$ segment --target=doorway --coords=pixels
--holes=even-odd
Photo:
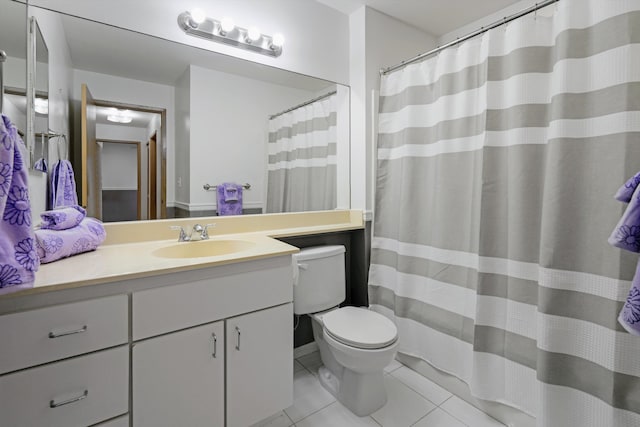
[[[101,154],[102,210],[102,218],[104,222],[142,220],[143,191],[142,186],[142,153],[140,141],[132,141],[97,139],[98,144],[101,148]],[[131,154],[135,151],[135,156]]]
[[[109,176],[109,170],[103,173],[102,148],[96,143],[108,141],[112,144],[136,143],[141,151],[136,169],[141,181],[137,186],[136,205],[140,203],[140,208],[136,208],[135,219],[157,219],[166,218],[166,109],[160,108],[93,99],[87,86],[83,85],[82,125],[81,182],[82,205],[92,212],[92,216],[100,218],[103,212],[102,201],[103,186],[101,176]],[[115,122],[111,119],[114,117],[121,119]],[[106,216],[103,221],[111,221]],[[124,171],[129,175],[133,171]],[[147,145],[146,150],[141,144]],[[138,153],[134,156],[138,160]],[[129,193],[130,200],[133,193]]]

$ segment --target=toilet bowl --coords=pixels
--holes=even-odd
[[[346,407],[359,416],[367,416],[386,404],[387,398],[384,382],[384,369],[394,358],[398,344],[397,337],[397,330],[393,322],[381,314],[361,307],[336,307],[345,300],[346,289],[344,255],[346,249],[342,246],[325,246],[302,249],[299,254],[294,254],[294,313],[299,314],[307,314],[311,316],[314,339],[319,348],[322,362],[324,366],[319,369],[319,379],[322,385]]]
[[[384,384],[384,369],[395,357],[398,344],[396,327],[392,322],[382,315],[363,308],[344,307],[312,316],[314,337],[319,349],[324,366],[319,369],[319,379],[322,385],[346,407],[359,416],[366,416],[381,408],[388,401]],[[341,322],[346,319],[352,320],[361,318],[362,322],[374,320],[369,328]],[[376,327],[383,323],[382,332]],[[328,317],[329,322],[323,321]]]

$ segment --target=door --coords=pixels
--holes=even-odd
[[[227,427],[247,427],[291,405],[293,400],[293,305],[290,303],[228,319],[226,323],[227,375]]]
[[[101,169],[100,148],[97,143],[96,138],[96,107],[95,102],[86,84],[82,84],[81,91],[81,130],[82,134],[81,153],[81,204],[87,211],[87,215],[100,219],[102,219]]]
[[[135,343],[132,349],[132,415],[134,427],[174,427],[178,426],[201,427],[224,426],[224,321],[205,325]]]
[[[157,167],[157,135],[155,132],[149,140],[148,147],[148,193],[147,197],[148,201],[148,219],[157,219]]]

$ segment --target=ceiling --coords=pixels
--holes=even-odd
[[[381,12],[418,28],[437,37],[441,36],[456,29],[496,12],[506,7],[519,2],[521,0],[315,0],[344,13],[349,14],[364,5],[368,6]]]

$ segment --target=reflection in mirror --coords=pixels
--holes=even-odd
[[[29,45],[36,48],[33,56],[29,54],[29,57],[35,57],[35,66],[32,71],[33,85],[35,92],[35,97],[33,103],[34,136],[28,138],[28,145],[30,152],[30,164],[33,169],[42,173],[47,173],[48,167],[48,159],[49,125],[48,117],[49,107],[49,90],[48,86],[49,78],[48,68],[49,58],[49,53],[41,31],[35,18],[33,16],[29,21],[30,28],[29,37],[34,39]]]
[[[2,67],[2,81],[4,88],[2,95],[1,112],[7,116],[15,124],[23,139],[26,132],[26,119],[27,115],[26,104],[26,63],[27,45],[26,36],[27,32],[26,23],[26,5],[8,0],[0,0],[0,49],[6,53],[7,57]]]
[[[148,219],[216,215],[226,203],[239,204],[239,188],[221,187],[223,183],[250,184],[250,189],[243,189],[241,214],[286,211],[349,208],[349,87],[122,29],[30,6],[40,17],[44,14],[60,23],[58,32],[44,33],[52,57],[71,57],[70,71],[56,75],[56,79],[67,76],[65,84],[52,80],[52,85],[71,87],[70,105],[73,121],[70,132],[73,143],[72,160],[82,199],[90,214],[104,220]],[[307,105],[310,100],[334,91],[335,95]],[[204,190],[205,183],[225,191]],[[66,43],[50,42],[49,37],[61,39]],[[270,117],[287,110],[292,110],[274,118]],[[66,46],[69,52],[61,52],[60,46]],[[271,203],[273,191],[278,201]]]

